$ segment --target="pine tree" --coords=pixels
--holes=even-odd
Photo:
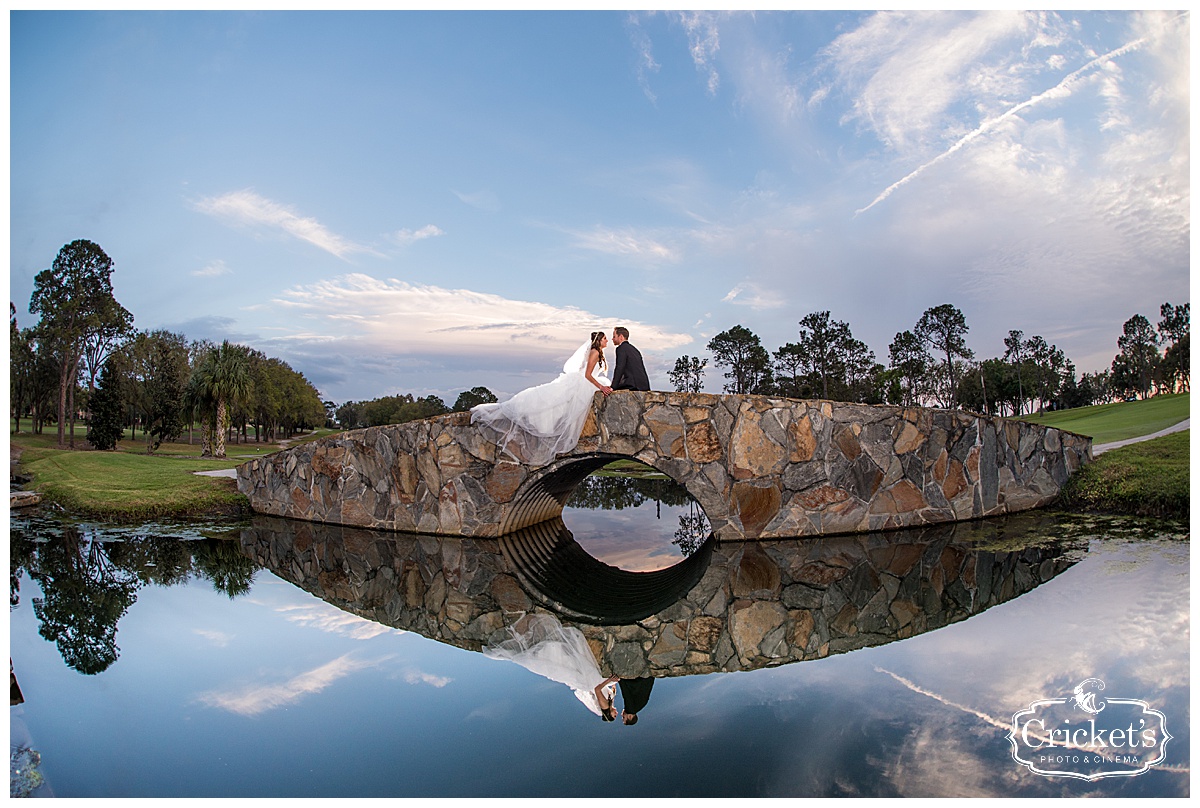
[[[92,396],[91,409],[91,417],[88,430],[88,441],[96,450],[114,450],[123,433],[124,402],[122,397],[120,380],[114,368],[114,363],[110,361],[105,363],[101,376],[99,385]]]

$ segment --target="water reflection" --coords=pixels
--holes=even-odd
[[[584,479],[575,489],[566,503],[561,519],[571,528],[576,541],[594,558],[625,570],[646,572],[670,567],[699,548],[711,533],[711,528],[701,507],[683,486],[647,466],[631,470],[626,463],[616,470],[608,467]]]
[[[145,585],[171,586],[185,583],[194,577],[211,581],[215,588],[233,597],[249,592],[258,566],[240,552],[237,544],[224,539],[201,538],[185,541],[155,532],[153,524],[136,532],[36,517],[12,520],[10,539],[10,611],[20,604],[20,586],[25,574],[40,587],[41,596],[31,599],[41,637],[55,643],[68,666],[89,676],[105,671],[118,659],[120,650],[116,641],[118,623],[136,601],[138,591]]]
[[[680,565],[657,573],[631,573],[584,560],[562,522],[541,525],[499,540],[441,539],[259,517],[241,534],[245,553],[280,577],[353,614],[469,650],[480,651],[526,613],[549,613],[583,633],[603,673],[626,677],[665,677],[771,667],[889,643],[949,625],[1030,591],[1076,563],[1086,551],[1086,543],[1044,539],[1055,524],[1050,516],[1034,514],[1022,518],[826,539],[708,544]],[[634,621],[615,618],[641,603],[640,612],[656,597],[655,610]]]

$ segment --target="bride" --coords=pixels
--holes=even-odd
[[[603,352],[609,340],[603,331],[591,332],[590,339],[577,349],[563,366],[563,372],[551,382],[522,390],[504,403],[479,404],[471,410],[471,423],[477,425],[483,434],[503,449],[504,453],[519,462],[534,465],[545,464],[561,453],[569,451],[576,446],[596,390],[607,396],[612,392],[611,383],[603,373],[608,369]]]
[[[612,703],[617,677],[604,678],[582,632],[573,626],[564,626],[553,615],[538,613],[524,615],[506,629],[498,631],[482,651],[489,658],[512,661],[532,672],[570,687],[578,699],[590,711],[607,721],[613,721],[617,715]]]

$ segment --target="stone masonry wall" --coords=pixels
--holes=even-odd
[[[483,537],[497,536],[558,515],[574,483],[608,457],[630,457],[655,467],[685,486],[703,507],[719,541],[849,533],[964,520],[1036,508],[1052,501],[1069,475],[1091,458],[1091,439],[1049,427],[955,411],[746,396],[650,392],[618,392],[607,398],[598,394],[576,449],[539,468],[509,458],[470,425],[468,413],[458,413],[417,422],[347,432],[247,463],[238,468],[238,485],[257,512],[313,521],[399,531]]]

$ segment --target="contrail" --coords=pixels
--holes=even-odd
[[[888,197],[896,190],[909,182],[925,170],[947,158],[970,142],[1018,113],[1047,99],[1062,97],[1068,94],[1069,88],[1086,72],[1107,60],[1121,56],[1139,47],[1152,39],[1149,35],[1137,39],[1094,59],[1068,75],[1054,87],[1012,107],[998,116],[985,121],[976,129],[961,138],[944,152],[913,171],[884,190],[869,205],[855,211],[856,216],[867,211]]]
[[[910,680],[886,669],[876,666],[873,670],[887,675],[914,692],[931,698],[947,706],[974,716],[986,723],[1007,733],[1012,729],[1012,724],[970,707],[959,704],[931,691],[921,687]],[[1098,752],[1092,748],[1061,740],[1054,742],[1059,746],[1090,752],[1112,762],[1112,753]],[[1168,771],[1184,774],[1190,774],[1190,768],[1174,764],[1156,765],[1156,770]],[[1049,745],[1051,740],[1046,733],[1028,731],[1029,735]]]

